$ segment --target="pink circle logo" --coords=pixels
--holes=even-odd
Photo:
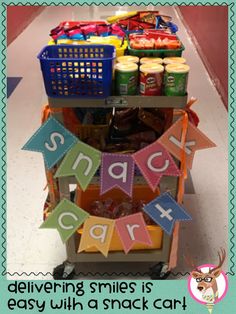
[[[188,289],[190,294],[193,299],[199,303],[206,305],[207,304],[215,304],[221,301],[225,296],[228,290],[228,279],[226,275],[223,271],[217,269],[215,265],[209,264],[198,266],[197,270],[192,271],[188,279]]]

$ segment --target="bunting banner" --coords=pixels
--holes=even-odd
[[[204,134],[195,126],[190,122],[188,122],[187,132],[186,139],[185,143],[181,142],[182,134],[183,117],[175,122],[157,141],[162,144],[167,150],[179,160],[181,160],[183,153],[185,153],[186,159],[186,164],[187,168],[191,169],[194,156],[195,152],[198,150],[210,148],[217,146]]]
[[[78,138],[70,132],[60,123],[51,116],[45,123],[41,125],[41,126],[22,148],[24,150],[39,152],[41,152],[43,155],[46,167],[50,169],[59,161],[76,142],[78,142]]]
[[[192,220],[191,216],[186,212],[184,208],[177,203],[171,195],[167,192],[163,194],[162,194],[146,205],[144,207],[144,212],[163,229],[165,230],[167,234],[171,235],[174,225],[175,221],[181,221]]]
[[[114,220],[95,216],[90,216],[85,222],[83,228],[83,232],[81,238],[78,252],[79,252],[83,251],[92,247],[96,247],[104,256],[108,255],[109,248],[113,233],[115,222]]]
[[[40,227],[42,229],[57,229],[60,235],[63,242],[64,244],[71,236],[84,222],[89,216],[89,213],[88,213],[70,201],[66,199],[63,199],[55,208],[53,211],[46,220]]]
[[[165,148],[157,141],[151,144],[135,153],[132,156],[135,162],[139,168],[152,190],[155,191],[159,183],[161,178],[163,175],[170,176],[179,176],[181,173],[179,169],[171,156]]]
[[[146,244],[150,246],[152,245],[152,241],[148,232],[142,213],[137,213],[135,214],[116,219],[115,223],[115,227],[122,243],[124,250],[125,253],[127,254],[131,249],[135,243],[141,243]]]
[[[101,195],[115,187],[121,189],[125,193],[131,197],[132,197],[133,186],[134,170],[134,162],[132,156],[130,155],[116,154],[104,153],[102,154],[101,175],[100,173],[101,179],[101,187],[100,191]]]
[[[80,141],[67,153],[67,154],[63,160],[55,175],[55,177],[75,176],[83,191],[85,190],[91,181],[100,165],[101,161],[101,152],[86,144]]]

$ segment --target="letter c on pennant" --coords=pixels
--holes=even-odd
[[[73,218],[76,221],[78,221],[78,217],[73,213],[69,212],[67,212],[60,214],[60,216],[58,218],[58,223],[61,228],[65,230],[70,230],[74,228],[74,226],[72,225],[66,225],[63,223],[63,219],[65,216],[69,216]]]
[[[163,167],[161,168],[154,167],[152,164],[154,158],[162,156],[162,152],[157,152],[155,153],[150,156],[149,157],[147,161],[147,165],[150,170],[154,172],[162,172],[166,170],[169,166],[169,160],[165,160],[165,163]]]

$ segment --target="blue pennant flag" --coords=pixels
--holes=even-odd
[[[193,220],[192,219],[190,215],[186,213],[185,209],[178,204],[171,195],[167,192],[159,196],[149,203],[143,208],[144,212],[163,229],[170,235],[171,235],[174,225],[175,221]]]
[[[74,144],[78,142],[77,137],[70,132],[60,123],[54,118],[50,117],[36,132],[28,141],[23,147],[22,149],[25,150],[40,152],[43,154],[46,166],[49,169],[53,167],[67,152]]]

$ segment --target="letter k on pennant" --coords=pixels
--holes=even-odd
[[[187,168],[191,169],[194,156],[195,152],[198,150],[215,147],[216,145],[204,134],[196,127],[192,123],[188,122],[186,138],[185,144],[181,141],[183,129],[183,118],[181,118],[171,126],[157,141],[162,144],[167,150],[179,160],[182,160],[182,155],[185,151],[186,162]]]

